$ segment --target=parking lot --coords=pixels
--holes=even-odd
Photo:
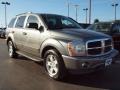
[[[100,72],[84,75],[70,75],[65,79],[62,81],[56,81],[49,78],[48,77],[45,73],[42,63],[37,63],[21,56],[20,55],[18,59],[13,59],[9,58],[5,41],[4,39],[0,39],[0,90],[101,90],[105,89],[120,90],[120,69],[119,58],[117,63],[112,65],[109,69],[104,72]]]

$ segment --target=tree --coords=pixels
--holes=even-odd
[[[98,23],[99,21],[99,19],[95,19],[94,22],[94,23]]]

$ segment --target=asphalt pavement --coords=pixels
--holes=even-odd
[[[42,63],[37,63],[31,60],[24,57],[20,56],[16,59],[13,59],[9,58],[7,48],[6,43],[4,39],[0,39],[0,90],[107,90],[120,90],[120,65],[119,61],[120,59],[118,57],[118,62],[114,64],[105,71],[98,72],[84,75],[68,75],[64,80],[60,81],[56,81],[49,78],[46,74],[43,66]]]

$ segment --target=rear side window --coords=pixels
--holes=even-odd
[[[23,28],[24,24],[24,23],[26,16],[22,16],[18,18],[16,23],[15,27],[19,28]]]
[[[16,18],[13,18],[10,22],[8,26],[10,28],[12,28],[14,25]]]

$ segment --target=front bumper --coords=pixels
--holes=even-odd
[[[96,56],[89,56],[77,57],[73,57],[62,55],[65,65],[65,66],[68,70],[69,71],[73,73],[87,73],[97,70],[101,68],[105,68],[105,64],[106,60],[110,59],[115,60],[113,59],[118,53],[118,51],[114,49],[115,50],[113,50],[110,52],[104,55]]]

